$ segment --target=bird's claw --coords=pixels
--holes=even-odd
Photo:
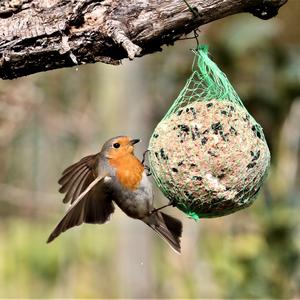
[[[146,154],[150,151],[147,149],[143,154],[143,158],[141,163],[144,165],[144,169],[146,170],[146,176],[151,176],[152,174],[150,167],[147,165],[145,165]]]
[[[143,154],[142,163],[144,165],[146,157],[146,154],[151,150],[147,149]]]
[[[146,165],[144,165],[144,169],[146,170],[146,176],[151,176],[152,174],[150,167]]]

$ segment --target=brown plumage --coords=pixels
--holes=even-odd
[[[64,203],[68,203],[70,200],[71,205],[77,197],[78,197],[80,193],[84,191],[87,187],[97,176],[95,168],[99,160],[99,154],[93,154],[95,155],[90,155],[83,158],[78,162],[70,166],[64,170],[61,177],[58,182],[61,186],[59,192],[66,194],[63,200]]]
[[[160,235],[175,251],[180,252],[180,240],[182,229],[182,225],[180,221],[170,216],[155,210],[152,204],[153,200],[152,187],[145,173],[143,164],[135,157],[133,145],[139,140],[130,140],[128,137],[122,136],[111,139],[104,144],[101,151],[97,154],[86,156],[63,171],[62,176],[59,180],[60,187],[59,191],[66,194],[62,202],[71,204],[65,215],[50,235],[47,241],[49,243],[61,233],[74,226],[86,223],[102,224],[106,222],[114,211],[114,202],[129,216],[136,219],[140,219]]]

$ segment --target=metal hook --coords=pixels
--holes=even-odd
[[[196,18],[200,16],[200,15],[196,7],[191,7],[191,5],[186,1],[188,0],[183,0],[183,1],[187,6],[188,8],[192,13],[195,19]],[[198,49],[199,43],[199,39],[198,41],[199,33],[198,35],[199,29],[195,29],[193,30],[194,36],[193,38],[196,40],[196,47],[197,45],[196,49]]]

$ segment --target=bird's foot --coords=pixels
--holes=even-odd
[[[152,174],[150,167],[146,165],[144,165],[144,169],[146,170],[146,176],[151,176]]]
[[[150,151],[147,149],[143,154],[142,163],[144,166],[145,171],[146,169],[146,174],[147,176],[151,176],[152,174],[150,167],[147,165],[145,165],[146,154]]]

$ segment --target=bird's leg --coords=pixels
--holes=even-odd
[[[149,151],[148,148],[143,154],[142,164],[143,164],[146,171],[146,175],[148,176],[152,175],[150,168],[150,167],[144,164],[145,163],[146,155]]]
[[[165,205],[155,209],[153,209],[150,213],[151,216],[152,214],[157,212],[158,211],[162,209],[170,206],[174,206],[174,201],[172,200],[170,200],[168,204]]]

